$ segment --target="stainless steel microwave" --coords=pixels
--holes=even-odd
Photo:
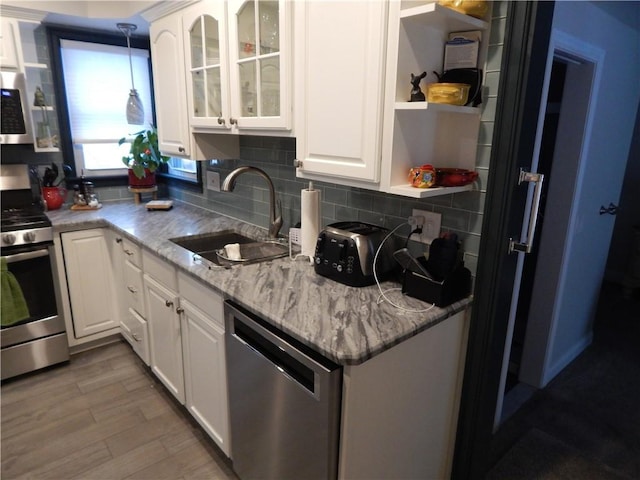
[[[9,71],[0,71],[1,121],[0,144],[33,144],[34,140],[28,112],[29,112],[26,96],[26,86],[24,74],[19,72]]]

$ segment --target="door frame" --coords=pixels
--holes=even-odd
[[[534,152],[540,105],[543,91],[553,16],[554,2],[509,2],[495,123],[483,224],[475,286],[472,312],[453,467],[451,478],[460,479],[482,478],[488,465],[495,409],[499,388],[503,355],[507,333],[513,283],[519,255],[506,255],[509,237],[518,237],[522,226],[522,213],[526,204],[527,188],[515,190],[520,168],[529,168]]]

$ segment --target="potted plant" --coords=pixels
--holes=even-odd
[[[129,169],[129,182],[130,186],[141,187],[151,187],[155,185],[155,171],[164,163],[169,162],[169,157],[161,154],[158,145],[158,137],[156,128],[152,126],[132,135],[133,139],[131,143],[129,154],[122,157],[122,161]],[[128,137],[124,137],[119,140],[119,146],[127,141]]]

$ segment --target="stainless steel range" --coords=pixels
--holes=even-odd
[[[70,359],[64,319],[61,313],[60,291],[54,279],[55,263],[52,226],[41,205],[33,195],[28,165],[0,165],[1,216],[0,227],[0,245],[2,289],[0,295],[2,313],[0,317],[1,361],[1,376],[3,380]]]

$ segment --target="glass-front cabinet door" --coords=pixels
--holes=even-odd
[[[232,108],[238,128],[261,129],[289,129],[291,113],[290,62],[290,2],[274,0],[230,0],[229,5],[230,63],[230,77],[232,97]]]
[[[231,128],[232,114],[229,99],[226,19],[225,2],[214,0],[205,0],[187,9],[183,15],[183,29],[185,33],[185,59],[187,67],[187,84],[189,117],[190,125],[194,127],[204,127],[223,130]]]

